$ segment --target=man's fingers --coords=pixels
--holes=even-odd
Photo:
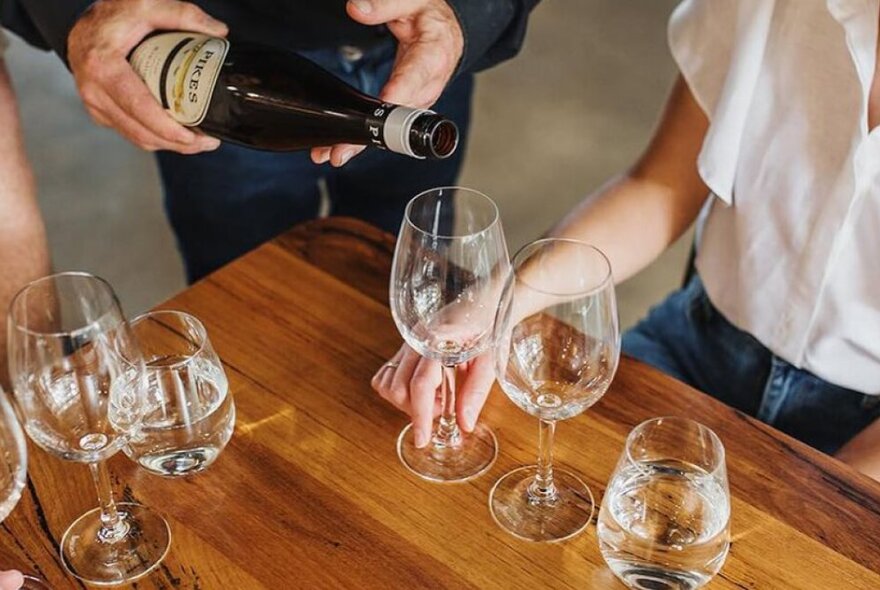
[[[166,0],[149,10],[146,14],[149,24],[155,29],[191,31],[219,37],[225,37],[229,31],[226,24],[210,16],[197,6],[189,2],[170,1]]]
[[[416,368],[410,383],[410,400],[412,421],[416,448],[424,448],[430,441],[433,422],[435,401],[438,389],[442,383],[442,366],[438,362],[428,359],[422,358]]]
[[[495,378],[493,358],[491,354],[484,354],[471,361],[464,373],[464,378],[460,383],[456,402],[459,426],[468,432],[473,431],[481,411]]]
[[[311,151],[311,158],[314,163],[319,165],[326,163],[330,160],[332,148],[330,147],[314,147]]]
[[[409,17],[422,10],[427,3],[425,0],[349,0],[346,9],[351,18],[362,24],[371,25],[379,25],[395,20]]]
[[[198,137],[195,133],[172,119],[170,115],[163,110],[159,102],[149,91],[141,79],[129,67],[123,67],[110,78],[108,93],[126,113],[142,125],[150,129],[156,134],[168,142],[186,144],[194,142]]]
[[[150,151],[156,151],[163,148],[166,142],[160,137],[131,117],[108,97],[100,108],[101,113],[107,122],[107,126],[113,128],[129,141],[142,149]]]
[[[109,97],[101,103],[100,112],[101,118],[106,121],[106,125],[115,129],[122,135],[137,146],[148,151],[169,150],[184,154],[193,154],[214,149],[219,145],[218,140],[208,137],[201,137],[196,141],[189,143],[168,142],[130,116],[117,105]]]
[[[166,149],[185,154],[193,154],[217,149],[220,145],[220,140],[193,132],[177,122],[161,108],[158,102],[132,70],[123,69],[115,78],[111,99],[115,99],[120,108],[132,119],[159,137],[158,149]]]
[[[335,167],[342,167],[354,157],[362,152],[365,148],[365,146],[361,146],[348,144],[340,144],[332,147],[329,159],[330,163]]]
[[[421,108],[428,108],[436,102],[454,71],[455,64],[443,56],[444,52],[426,43],[418,42],[410,46],[401,48],[390,78],[380,94],[381,99],[386,102]]]

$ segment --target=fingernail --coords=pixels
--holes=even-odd
[[[370,14],[373,10],[372,3],[368,0],[350,0],[355,7],[360,12],[364,14]]]
[[[204,148],[209,151],[215,150],[219,148],[221,144],[221,140],[214,138],[207,138],[203,143]]]
[[[346,149],[342,154],[340,158],[340,166],[344,166],[355,154],[355,149]]]
[[[428,443],[430,438],[429,433],[425,431],[420,429],[415,429],[415,444],[417,448],[421,448],[426,447]]]

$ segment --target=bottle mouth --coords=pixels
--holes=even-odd
[[[446,119],[437,122],[429,132],[429,144],[433,157],[439,159],[444,159],[449,157],[456,151],[459,141],[459,131],[455,123]]]
[[[410,131],[410,145],[416,157],[434,159],[445,159],[454,154],[459,144],[459,130],[454,122],[431,112],[427,112],[422,114],[414,121]]]

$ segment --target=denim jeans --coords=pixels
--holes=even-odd
[[[673,293],[663,302],[651,310],[646,318],[625,334],[623,341],[624,352],[800,440],[826,453],[833,453],[847,441],[880,416],[880,396],[867,395],[831,384],[804,370],[799,369],[773,354],[752,336],[732,325],[711,303],[698,276],[693,276],[685,288]]]
[[[340,169],[312,164],[308,152],[288,153],[263,152],[226,143],[214,152],[190,156],[161,151],[157,156],[163,185],[166,210],[184,260],[188,278],[192,282],[296,224],[317,217],[321,207],[321,183],[325,185],[330,201],[330,214],[360,218],[393,233],[398,230],[406,203],[419,192],[437,186],[447,186],[455,183],[463,161],[466,135],[469,127],[473,77],[463,74],[449,85],[433,109],[455,121],[462,135],[458,152],[448,159],[436,161],[419,160],[370,148]],[[390,76],[396,45],[389,41],[368,50],[361,55],[340,48],[303,52],[305,56],[366,93],[376,95]]]

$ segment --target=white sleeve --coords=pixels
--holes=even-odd
[[[698,160],[698,169],[704,181],[716,195],[730,205],[733,201],[733,187],[741,141],[746,119],[759,75],[773,15],[775,0],[684,0],[671,15],[668,32],[671,52],[684,79],[699,105],[711,121]]]

